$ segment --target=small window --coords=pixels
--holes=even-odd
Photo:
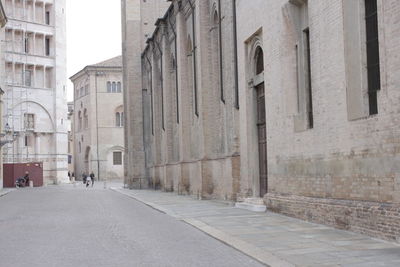
[[[34,114],[25,113],[24,116],[24,125],[26,130],[34,130]]]
[[[32,72],[29,70],[25,70],[24,75],[24,85],[27,86],[31,86],[31,78]]]
[[[29,39],[27,36],[24,41],[24,51],[25,53],[29,53]]]
[[[25,136],[24,144],[26,148],[27,147],[29,146],[29,140],[28,136]]]
[[[113,152],[113,165],[122,165],[122,152]]]
[[[118,112],[117,112],[115,117],[116,121],[116,127],[121,127],[122,126],[121,123],[121,114]]]
[[[112,82],[112,91],[113,93],[117,92],[116,83],[117,82]]]
[[[117,82],[117,92],[120,93],[122,91],[121,86],[121,82]]]
[[[72,162],[72,155],[68,155],[68,164],[71,164]]]
[[[45,54],[46,56],[50,56],[50,38],[46,37],[45,42]]]
[[[80,154],[82,150],[81,151],[82,145],[81,147],[81,142],[79,142],[78,145],[78,150]]]
[[[109,80],[107,83],[107,92],[110,93],[112,92],[111,83]]]
[[[45,23],[48,25],[50,25],[50,12],[48,11],[46,11],[45,18]]]

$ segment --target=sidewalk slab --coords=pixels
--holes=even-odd
[[[110,188],[113,190],[135,199],[151,207],[185,222],[235,248],[267,265],[274,266],[400,266],[400,244],[375,239],[355,233],[336,229],[323,225],[314,224],[293,218],[269,212],[261,213],[233,207],[224,203],[207,200],[198,200],[190,196],[184,196],[152,190],[131,190],[120,188]]]

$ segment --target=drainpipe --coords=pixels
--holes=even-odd
[[[151,105],[151,123],[152,135],[154,135],[154,125],[153,108],[153,96],[152,79],[152,65],[150,60],[147,55],[148,54],[144,54],[145,57],[148,62],[150,69],[150,79],[149,84],[150,82],[150,87]]]
[[[237,35],[237,23],[236,4],[236,0],[233,0],[233,24],[234,50],[234,65],[235,85],[235,108],[238,109],[239,109],[239,97],[238,78],[238,51],[237,42],[238,44]]]
[[[198,118],[199,114],[198,112],[197,89],[197,75],[196,56],[196,40],[195,21],[195,8],[192,3],[191,0],[188,0],[192,13],[192,19],[193,45],[192,54],[193,52],[193,83],[194,87],[195,107],[195,114]]]
[[[221,22],[222,24],[221,14],[222,10],[221,9],[221,0],[218,0],[218,21],[219,41],[219,61],[220,87],[220,97],[222,102],[225,103],[224,94],[224,84],[223,77],[224,79],[223,72],[223,54],[222,35],[222,27]]]
[[[161,102],[162,116],[162,128],[165,132],[164,114],[164,95],[163,78],[163,53],[159,43],[158,43],[156,39],[154,39],[154,42],[160,53],[160,67],[161,91],[161,96],[162,104]]]

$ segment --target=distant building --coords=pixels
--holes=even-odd
[[[65,0],[47,1],[40,0],[32,1],[24,1],[4,0],[4,6],[9,20],[5,29],[5,37],[1,40],[5,45],[4,61],[5,75],[0,79],[5,81],[4,91],[3,126],[7,124],[17,136],[16,141],[3,147],[4,163],[18,163],[43,162],[44,178],[44,184],[58,183],[67,181],[67,137],[66,64],[66,23]]]
[[[123,179],[124,134],[124,114],[122,88],[123,88],[122,75],[122,58],[119,56],[100,63],[87,66],[70,78],[74,85],[73,130],[73,144],[74,142],[73,155],[74,169],[76,179],[81,179],[83,173],[89,174],[92,170],[100,180]]]

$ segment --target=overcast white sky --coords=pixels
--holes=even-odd
[[[68,78],[75,74],[87,65],[94,64],[119,55],[121,54],[121,19],[120,0],[67,0],[67,70]],[[73,97],[73,90],[72,83],[68,80],[68,101],[72,101]]]

